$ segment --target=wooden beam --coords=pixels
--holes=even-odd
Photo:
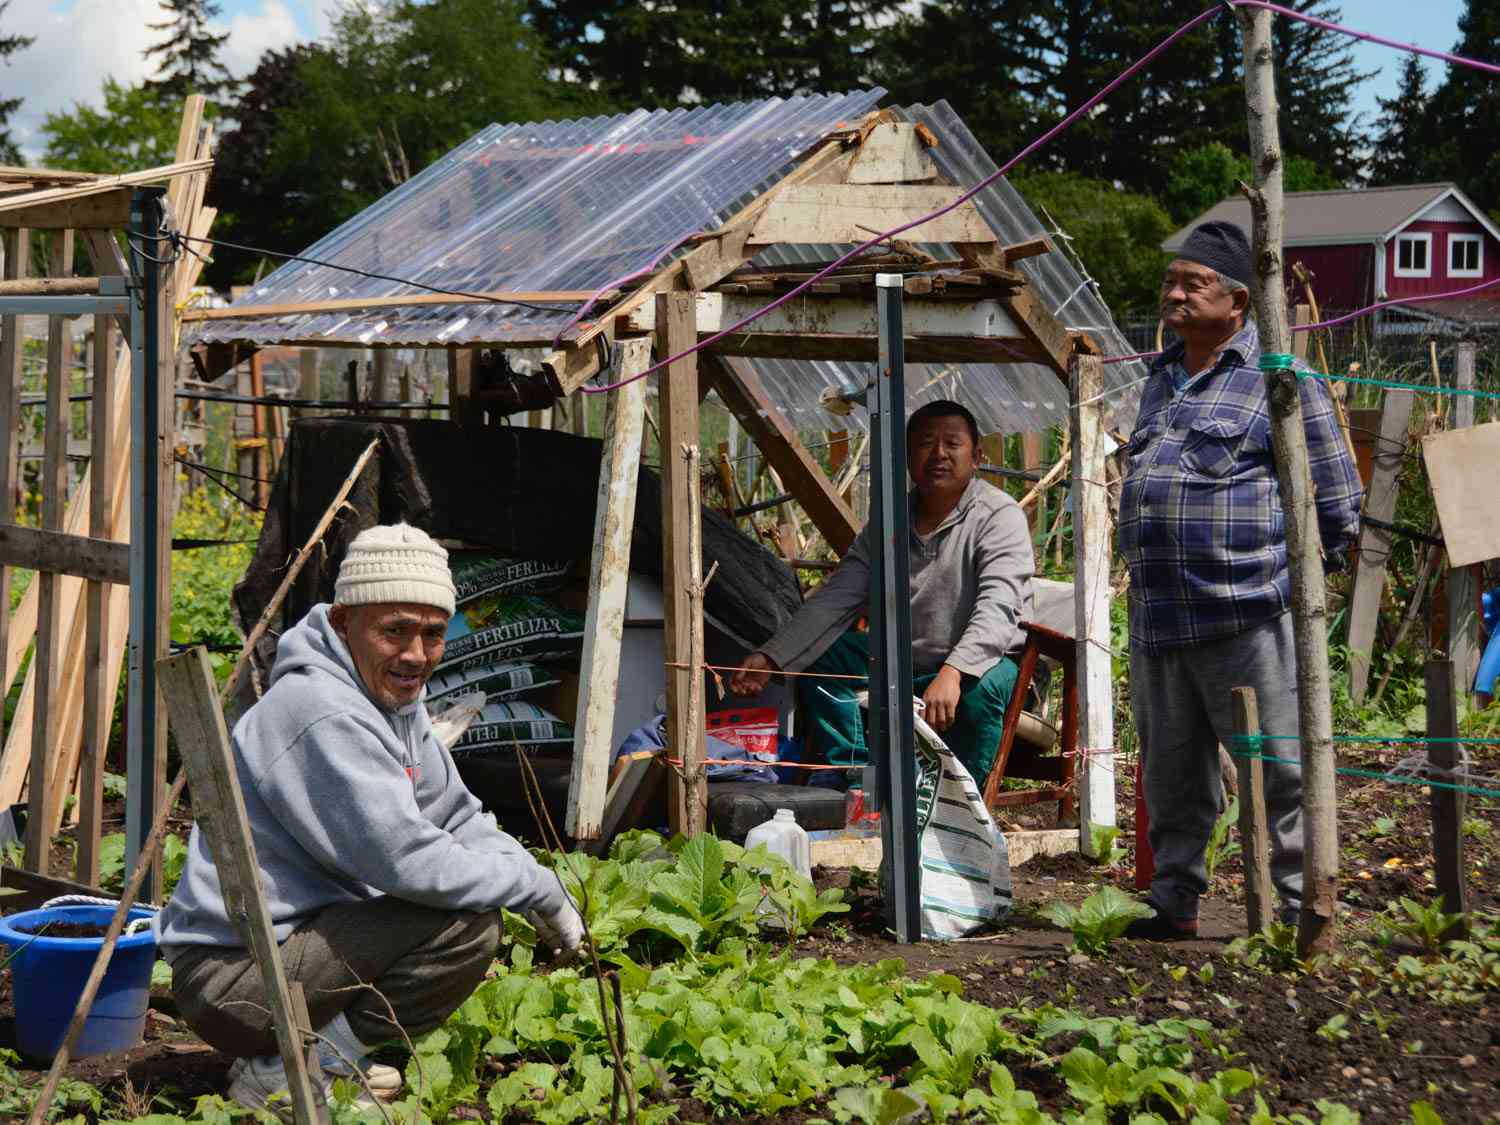
[[[1364,523],[1359,532],[1357,569],[1349,604],[1348,629],[1350,697],[1358,705],[1366,696],[1380,608],[1393,536],[1386,528]],[[1414,391],[1394,389],[1387,391],[1382,406],[1380,429],[1372,454],[1371,482],[1364,501],[1364,514],[1387,524],[1393,519],[1398,498],[1399,478],[1406,456],[1410,418],[1414,403]]]
[[[1015,319],[1023,335],[1035,344],[1034,353],[1066,383],[1069,379],[1070,360],[1076,348],[1092,352],[1097,351],[1091,340],[1084,334],[1073,335],[1054,314],[1041,303],[1034,291],[1023,287],[1008,298],[1010,313]]]
[[[22,318],[14,315],[0,316],[0,525],[14,525],[19,466],[21,410],[20,405],[24,348]],[[11,655],[12,631],[20,631],[17,615],[9,612],[11,601],[11,568],[0,562],[0,607],[7,612],[0,612],[0,697],[8,695],[10,683],[20,665],[20,656]],[[0,246],[4,254],[3,275],[6,280],[20,280],[30,275],[31,232],[22,230],[0,231]],[[3,709],[0,707],[0,745],[7,741]],[[0,754],[0,768],[4,763],[4,756]],[[34,631],[34,622],[26,632]]]
[[[448,388],[450,419],[464,426],[477,426],[483,423],[483,409],[475,398],[476,384],[475,368],[479,349],[467,346],[451,345],[447,348],[447,360],[449,381]]]
[[[59,690],[64,659],[61,643],[62,610],[57,572],[44,570],[35,577],[39,592],[37,640],[33,658],[37,687],[33,721],[25,866],[44,875],[49,873],[51,835],[49,827],[55,816],[50,771],[61,767]],[[67,444],[71,429],[71,332],[67,319],[49,316],[46,379],[46,414],[44,422],[44,458],[39,484],[42,498],[41,519],[44,531],[61,533],[67,501]],[[74,242],[70,229],[52,239],[50,273],[55,278],[71,274]]]
[[[102,276],[128,277],[131,271],[122,250],[115,230],[85,229],[78,231],[84,242],[95,272]],[[122,340],[129,344],[130,338],[130,315],[126,313],[115,316],[115,324]]]
[[[72,534],[62,531],[12,525],[0,525],[0,561],[6,565],[95,581],[128,584],[128,544],[107,539]]]
[[[27,182],[51,182],[59,184],[90,182],[101,178],[101,173],[74,171],[22,166],[0,165],[0,183]]]
[[[1114,726],[1111,669],[1110,565],[1112,540],[1106,476],[1106,440],[1103,419],[1104,372],[1101,356],[1079,354],[1073,357],[1071,423],[1072,469],[1071,499],[1074,516],[1075,616],[1079,751],[1085,755],[1074,771],[1079,798],[1080,850],[1093,857],[1096,850],[1090,825],[1113,826],[1116,822],[1114,774]]]
[[[964,189],[945,185],[924,186],[839,184],[797,184],[783,190],[756,223],[748,242],[757,247],[778,243],[863,243],[873,236],[903,226],[943,208],[954,208],[899,234],[900,240],[911,242],[985,243],[995,241],[995,234],[969,200],[954,206]]]
[[[689,587],[702,581],[701,560],[694,557],[700,513],[693,503],[699,437],[698,356],[692,353],[666,367],[657,384],[660,399],[664,618],[667,700],[666,742],[669,753],[681,761],[681,773],[674,771],[669,780],[669,817],[672,830],[691,836],[703,832],[707,821],[707,795],[703,764],[705,718],[701,708],[701,672],[692,668],[694,629],[701,639],[701,617],[696,621]],[[659,359],[678,353],[696,341],[693,294],[684,292],[657,295],[657,350]]]
[[[909,297],[903,301],[906,337],[956,337],[1013,340],[1024,337],[1021,327],[1009,312],[1007,298],[995,296],[964,297]],[[755,334],[874,336],[878,331],[874,303],[867,297],[811,295],[805,300],[798,298],[759,316],[747,330]],[[733,293],[711,292],[694,294],[699,337],[715,334],[766,308],[771,297]],[[655,325],[654,306],[648,305],[619,320],[617,327],[622,334],[652,332]]]
[[[638,380],[608,393],[598,485],[577,712],[574,724],[575,740],[565,831],[579,841],[594,839],[601,835],[611,758],[615,744],[614,726],[645,407],[645,381]],[[650,365],[650,340],[645,338],[622,342],[619,370],[625,379],[644,370]]]
[[[616,319],[651,301],[657,293],[682,288],[701,289],[722,279],[759,252],[747,250],[745,239],[764,210],[774,202],[780,192],[833,170],[842,175],[849,159],[845,139],[828,139],[783,179],[745,207],[682,258],[662,270],[628,296],[602,313],[592,326],[579,333],[565,348],[553,352],[542,361],[544,367],[557,381],[564,393],[570,393],[597,372],[599,360],[592,340],[601,335],[613,341]]]
[[[51,230],[116,229],[128,226],[130,201],[134,188],[121,187],[77,198],[60,198],[51,202],[35,203],[25,206],[6,205],[12,202],[0,203],[0,227],[25,227]],[[24,201],[27,196],[16,197]],[[32,198],[42,193],[33,193]]]
[[[924,138],[920,136],[916,124],[907,122],[882,122],[865,134],[848,170],[847,182],[851,184],[889,184],[912,183],[934,180],[938,174]]]
[[[99,278],[58,278],[47,277],[15,281],[0,281],[0,297],[16,296],[93,295],[99,292]]]
[[[564,305],[582,303],[595,295],[596,290],[550,290],[546,291],[498,291],[461,295],[437,293],[417,293],[387,297],[355,297],[304,302],[234,305],[225,308],[189,309],[183,313],[182,320],[186,323],[348,312],[359,312],[416,307],[520,302]],[[558,312],[568,312],[567,308],[558,308]]]
[[[875,361],[877,349],[872,337],[853,334],[807,334],[758,332],[752,327],[708,345],[707,350],[720,355],[832,361]],[[1033,341],[1023,337],[1005,338],[978,338],[970,336],[913,336],[907,338],[905,359],[913,363],[977,363],[1000,364],[1033,363],[1051,367],[1051,356],[1039,350]]]
[[[309,1125],[319,1119],[319,1101],[312,1083],[271,918],[261,886],[261,876],[231,747],[206,650],[199,646],[188,652],[156,661],[160,685],[189,782],[195,822],[213,855],[226,911],[249,946],[262,978],[265,1000],[270,1009],[296,1120]]]
[[[0,197],[0,214],[23,210],[27,208],[81,199],[109,192],[121,187],[130,187],[159,182],[190,173],[206,171],[212,168],[213,159],[201,159],[155,167],[136,172],[110,176],[43,191]],[[121,226],[125,223],[115,223],[110,225]]]
[[[796,429],[771,401],[752,365],[711,355],[705,356],[705,369],[723,403],[744,427],[766,459],[778,473],[831,548],[841,556],[849,550],[858,531],[857,518],[836,487],[802,443]]]

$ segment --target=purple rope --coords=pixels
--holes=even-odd
[[[996,171],[983,179],[948,205],[874,237],[852,249],[784,295],[733,324],[626,379],[595,387],[582,386],[577,389],[586,394],[603,394],[652,375],[663,368],[729,336],[789,301],[854,257],[902,233],[955,210],[1061,134],[1188,33],[1227,9],[1217,4],[1183,24],[1081,105],[1029,144]],[[1394,48],[1410,51],[1500,75],[1500,66],[1393,41],[1304,14],[1266,0],[1226,0],[1230,6],[1260,8],[1326,29]],[[1335,324],[1384,306],[1378,305],[1329,323]],[[1471,292],[1497,283],[1492,281],[1448,296]],[[1329,324],[1303,326],[1303,331]]]
[[[650,273],[656,269],[661,260],[673,252],[696,233],[696,228],[674,239],[651,258],[647,264],[632,272],[605,283],[589,298],[557,332],[552,341],[552,347],[557,347],[564,334],[573,328],[603,295],[611,290],[619,288],[627,282]]]

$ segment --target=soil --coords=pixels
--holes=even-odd
[[[1500,993],[1489,992],[1476,1002],[1446,1006],[1428,995],[1394,995],[1344,968],[1295,977],[1246,968],[1224,951],[1229,941],[1245,933],[1242,869],[1236,854],[1220,862],[1195,940],[1170,944],[1117,941],[1106,958],[1091,960],[1070,952],[1071,936],[1039,918],[1038,907],[1051,900],[1080,901],[1106,883],[1133,890],[1133,795],[1127,774],[1119,792],[1124,858],[1112,868],[1094,865],[1077,856],[1035,859],[1014,871],[1016,911],[1003,931],[965,942],[898,945],[886,930],[870,881],[843,871],[816,871],[818,885],[847,887],[853,910],[793,946],[795,953],[849,963],[902,957],[915,977],[939,970],[959,977],[968,998],[999,1007],[1033,1008],[1048,1002],[1101,1016],[1131,1016],[1143,1022],[1173,1017],[1204,1018],[1221,1030],[1227,1061],[1196,1051],[1203,1073],[1228,1065],[1253,1069],[1264,1081],[1263,1096],[1276,1113],[1304,1112],[1317,1121],[1316,1101],[1337,1100],[1359,1111],[1366,1122],[1406,1121],[1412,1101],[1428,1100],[1447,1122],[1500,1122]],[[1341,940],[1368,931],[1373,917],[1402,896],[1427,904],[1435,893],[1427,793],[1421,787],[1339,776]],[[205,1046],[178,1020],[170,994],[154,991],[143,1046],[124,1053],[74,1061],[66,1073],[103,1088],[116,1117],[190,1108],[197,1095],[224,1090],[230,1059]],[[1500,910],[1500,815],[1493,800],[1472,799],[1464,845],[1471,909]],[[1069,1101],[1056,1071],[1012,1066],[1017,1083],[1054,1114]],[[770,1117],[716,1118],[708,1106],[688,1098],[675,1103],[682,1121],[802,1122],[828,1115],[816,1103]],[[14,1046],[14,1016],[8,972],[0,972],[0,1047]],[[1475,753],[1475,773],[1500,775],[1500,748],[1486,746]],[[1340,754],[1340,765],[1370,769],[1389,768],[1389,760],[1351,752]],[[1346,1016],[1343,1039],[1317,1034],[1337,1015]],[[18,1068],[27,1081],[39,1081],[46,1068],[27,1061]],[[1062,1037],[1051,1044],[1060,1055],[1073,1044]],[[1021,814],[1030,822],[1041,816],[1035,808]]]
[[[18,932],[53,938],[88,939],[101,939],[108,933],[108,927],[95,924],[53,921],[33,926],[29,925],[12,927]]]

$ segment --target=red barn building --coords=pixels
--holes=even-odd
[[[1313,291],[1322,310],[1352,310],[1383,300],[1450,292],[1500,279],[1500,229],[1452,183],[1292,193],[1285,194],[1284,248],[1288,273],[1299,260],[1313,273]],[[1439,301],[1413,306],[1433,316],[1490,320],[1500,317],[1500,286],[1454,301]],[[1165,240],[1161,249],[1174,254],[1194,227],[1209,220],[1229,220],[1250,232],[1250,204],[1240,196],[1222,201]],[[1293,283],[1293,301],[1306,300],[1299,285]]]

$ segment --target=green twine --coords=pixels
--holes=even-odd
[[[1295,362],[1295,355],[1283,353],[1262,353],[1259,359],[1259,366],[1262,371],[1271,371],[1293,369]]]
[[[1334,735],[1331,740],[1336,743],[1405,745],[1438,744],[1452,743],[1478,745],[1500,745],[1500,738],[1448,737],[1428,737],[1422,736],[1400,737],[1376,737],[1356,735]],[[1287,741],[1300,742],[1304,739],[1298,735],[1234,734],[1233,740],[1256,749],[1263,741]]]
[[[1409,390],[1422,393],[1463,396],[1495,400],[1500,400],[1500,393],[1474,388],[1444,387],[1349,375],[1337,375],[1319,372],[1298,370],[1293,373],[1299,378],[1309,378],[1341,381],[1385,388]],[[1272,357],[1262,356],[1262,370],[1266,369],[1265,360]]]
[[[1335,767],[1335,773],[1381,780],[1395,784],[1406,784],[1461,792],[1475,795],[1500,798],[1500,790],[1437,781],[1414,776],[1392,776],[1385,772],[1348,767]],[[1297,764],[1301,764],[1298,759],[1237,752],[1232,755],[1238,758]]]

